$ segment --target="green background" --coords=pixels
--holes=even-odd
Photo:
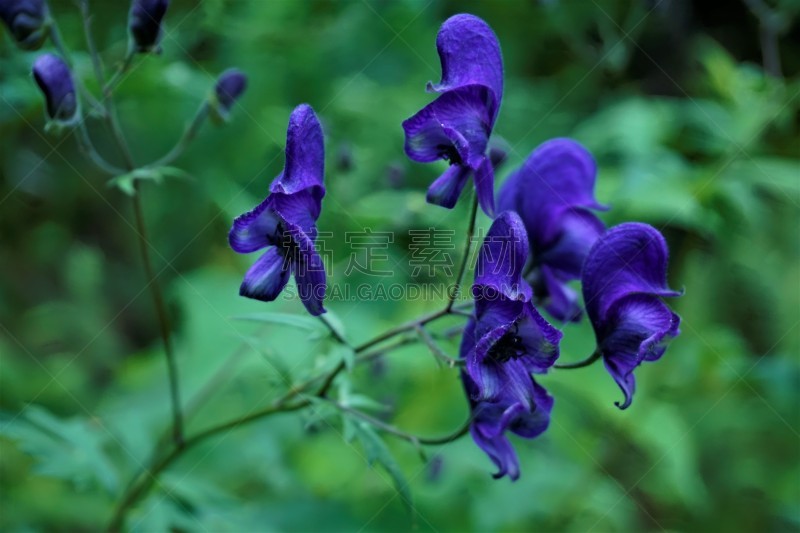
[[[293,106],[308,101],[321,117],[326,133],[327,193],[318,227],[333,233],[330,284],[444,283],[447,277],[411,279],[408,230],[434,228],[456,231],[454,259],[460,255],[468,201],[449,211],[424,203],[425,190],[446,164],[415,165],[404,158],[401,122],[432,99],[423,86],[441,75],[434,44],[439,24],[462,10],[484,17],[498,35],[504,54],[506,87],[496,131],[511,147],[500,180],[548,137],[570,136],[586,144],[599,163],[598,198],[613,208],[601,216],[608,225],[639,219],[663,231],[671,247],[670,284],[687,292],[671,304],[682,317],[682,331],[661,361],[637,369],[639,387],[632,407],[623,413],[612,404],[622,395],[601,365],[574,371],[554,371],[540,380],[556,398],[550,430],[534,441],[513,438],[523,468],[520,481],[492,480],[493,465],[469,438],[427,450],[427,463],[408,442],[384,438],[408,483],[415,511],[409,514],[387,469],[369,465],[361,444],[343,441],[341,414],[323,407],[273,417],[210,440],[187,453],[129,515],[130,530],[243,531],[631,531],[800,531],[800,238],[800,106],[798,1],[773,2],[783,78],[764,74],[758,20],[743,3],[612,1],[367,1],[178,0],[167,13],[162,56],[138,57],[114,96],[137,162],[148,162],[168,151],[223,69],[236,65],[249,75],[249,88],[224,127],[207,126],[177,164],[191,177],[143,185],[151,245],[172,314],[183,398],[192,398],[212,375],[224,377],[188,425],[189,434],[258,409],[296,382],[336,364],[342,355],[304,318],[295,327],[241,320],[244,315],[269,311],[303,317],[300,301],[283,299],[270,305],[238,297],[238,284],[255,256],[237,256],[226,245],[231,219],[259,202],[282,167],[286,122]],[[158,331],[138,258],[129,199],[83,159],[71,134],[45,135],[43,103],[29,72],[36,54],[17,51],[5,30],[0,37],[0,456],[0,527],[5,530],[96,530],[106,521],[127,482],[147,459],[169,420],[168,392]],[[335,388],[341,399],[375,408],[370,412],[416,435],[443,435],[459,427],[468,412],[455,370],[443,368],[417,343],[357,369]],[[355,343],[442,305],[441,301],[330,301],[327,306]],[[395,273],[392,278],[344,274],[351,254],[343,234],[365,228],[396,233],[386,253]],[[91,2],[96,40],[107,67],[113,68],[125,53],[127,2]],[[75,75],[96,90],[76,6],[64,0],[51,4],[75,63]],[[576,361],[593,350],[591,328],[585,323],[565,327],[561,361]],[[89,118],[88,128],[100,151],[120,162],[102,122]],[[432,329],[440,333],[464,321],[450,317]],[[457,338],[441,345],[454,356]]]

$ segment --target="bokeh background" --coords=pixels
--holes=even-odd
[[[434,43],[439,24],[462,10],[484,17],[498,34],[505,58],[506,88],[496,133],[508,142],[509,160],[499,173],[500,180],[543,140],[558,136],[574,137],[591,149],[599,164],[598,199],[614,207],[602,216],[609,225],[635,219],[661,228],[671,247],[670,284],[687,292],[672,304],[683,319],[682,332],[660,362],[639,368],[636,400],[625,413],[613,406],[621,394],[601,366],[552,373],[540,380],[556,398],[550,430],[535,441],[513,440],[523,465],[520,481],[492,480],[493,465],[469,438],[428,450],[425,462],[409,443],[385,437],[416,511],[409,513],[387,468],[369,465],[362,445],[342,439],[341,414],[323,407],[269,418],[208,441],[189,452],[130,513],[128,527],[135,531],[655,531],[800,531],[800,135],[800,38],[798,1],[488,1],[484,2],[412,1],[174,0],[167,15],[162,56],[139,57],[115,94],[120,116],[138,162],[153,160],[169,150],[221,71],[235,65],[249,74],[250,86],[225,127],[206,126],[178,164],[191,178],[143,186],[154,254],[173,318],[183,397],[188,402],[212,379],[189,423],[190,433],[259,408],[303,378],[336,364],[340,355],[294,299],[265,304],[237,297],[241,277],[255,257],[234,255],[225,241],[231,219],[259,201],[282,166],[286,121],[293,106],[307,101],[319,112],[326,131],[328,187],[319,229],[333,232],[331,284],[446,283],[446,276],[410,276],[408,231],[433,227],[455,231],[459,257],[468,201],[450,212],[424,203],[425,189],[445,165],[417,165],[405,160],[400,122],[431,100],[423,85],[441,76]],[[0,529],[11,531],[97,529],[107,520],[125,485],[148,457],[170,418],[165,368],[156,324],[138,257],[129,200],[81,157],[72,135],[45,135],[42,101],[29,72],[36,54],[17,51],[4,28],[0,41],[0,450]],[[383,419],[420,436],[443,435],[458,427],[468,414],[456,371],[439,365],[418,343],[355,369],[335,390]],[[328,307],[356,343],[441,305],[441,301],[330,301]],[[368,229],[396,233],[386,251],[394,276],[344,275],[351,254],[344,232]],[[92,2],[93,25],[104,62],[112,68],[125,53],[127,1]],[[50,2],[81,78],[95,90],[75,3]],[[592,350],[592,330],[585,324],[565,326],[562,361],[577,360]],[[90,118],[88,127],[100,150],[119,161],[102,123]],[[264,311],[289,316],[285,324],[241,319]],[[439,335],[462,322],[448,318],[433,329]],[[457,337],[441,345],[455,355]]]

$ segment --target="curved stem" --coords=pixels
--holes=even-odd
[[[76,136],[77,136],[79,146],[86,156],[101,170],[113,176],[123,174],[123,170],[107,162],[96,150],[88,134],[84,121],[80,120],[78,123]]]
[[[416,446],[421,445],[436,445],[445,444],[456,440],[467,433],[472,419],[468,419],[459,429],[454,432],[441,437],[435,437],[429,438],[416,436],[384,422],[363,412],[330,400],[326,401],[343,412],[350,414],[367,422],[385,432],[393,435],[409,442]]]
[[[602,357],[602,352],[598,349],[590,355],[590,356],[583,360],[575,363],[559,364],[552,365],[554,368],[561,369],[574,369],[581,368],[589,366]]]
[[[104,97],[104,100],[108,100],[117,86],[122,80],[124,75],[126,74],[132,63],[136,53],[133,47],[129,47],[123,60],[120,66],[108,82],[101,86]]]
[[[339,332],[325,315],[321,313],[318,317],[323,324],[324,324],[331,334],[334,339],[339,343],[346,346],[350,346],[348,342]]]
[[[177,143],[169,152],[159,159],[154,162],[146,165],[150,167],[158,167],[168,165],[176,159],[181,156],[191,142],[196,136],[209,114],[209,106],[207,101],[204,101],[195,115],[192,121],[185,130],[182,136]]]
[[[465,248],[461,263],[454,287],[450,293],[445,311],[450,312],[457,298],[466,270],[466,266],[469,259],[474,232],[478,207],[478,198],[476,192],[473,199],[467,233]]]

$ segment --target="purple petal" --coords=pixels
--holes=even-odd
[[[247,83],[247,76],[237,68],[230,68],[223,72],[219,77],[215,86],[215,94],[219,105],[223,113],[228,112],[235,102],[239,99],[246,89]]]
[[[325,195],[325,189],[323,184],[324,170],[324,140],[321,125],[312,108],[306,104],[301,104],[294,109],[290,117],[287,132],[285,156],[286,160],[284,170],[271,184],[270,191],[274,193],[293,194],[306,189],[311,189],[313,196],[319,200]]]
[[[490,124],[493,124],[499,107],[503,92],[503,63],[499,44],[496,36],[490,27],[480,18],[467,14],[459,14],[451,17],[443,23],[437,36],[437,49],[440,57],[442,72],[441,82],[437,85],[429,84],[427,89],[441,93],[469,85],[476,84],[485,86],[491,91]]]
[[[616,404],[623,409],[629,406],[632,400],[633,388],[633,371],[641,362],[658,360],[663,354],[669,341],[678,334],[680,318],[655,296],[640,294],[634,294],[617,301],[609,310],[608,322],[600,343],[607,368],[625,394],[625,401],[623,405]]]
[[[480,163],[486,148],[492,125],[490,116],[486,112],[487,91],[485,87],[473,85],[445,93],[402,124],[405,134],[405,150],[408,157],[417,162],[431,162],[441,159],[447,159],[454,164],[461,164],[476,168]]]
[[[231,248],[238,253],[250,253],[271,245],[278,244],[277,233],[280,220],[272,208],[272,199],[268,197],[252,210],[237,217],[234,221],[228,237]]]
[[[494,288],[509,298],[530,300],[530,287],[522,279],[521,274],[528,257],[528,241],[526,232],[521,220],[517,214],[509,210],[500,214],[493,222],[485,238],[480,250],[476,265],[475,285],[482,285]]]
[[[632,294],[647,294],[657,296],[678,296],[682,293],[668,289],[666,278],[668,251],[664,238],[656,229],[646,224],[638,223],[624,223],[609,230],[599,238],[590,251],[584,265],[582,277],[584,300],[588,314],[598,334],[606,329],[607,313],[610,307],[625,296]]]
[[[270,247],[265,252],[247,272],[240,288],[240,295],[246,297],[268,302],[276,299],[287,283],[290,275],[290,262],[279,251],[278,247]]]
[[[459,165],[452,165],[438,178],[432,183],[428,190],[426,199],[428,203],[451,209],[455,206],[462,191],[468,180],[471,170],[467,167]]]
[[[523,313],[517,324],[516,334],[521,338],[525,354],[521,359],[530,373],[544,373],[555,363],[559,356],[559,344],[563,334],[546,321],[530,302],[526,302],[523,309]]]
[[[552,317],[561,322],[578,322],[581,318],[583,309],[579,303],[577,292],[568,285],[568,279],[564,279],[561,275],[548,266],[544,265],[538,270],[541,277],[541,282],[544,287],[541,295],[537,293],[537,297],[543,299],[544,305],[547,311]]]
[[[532,380],[534,393],[532,403],[532,409],[515,418],[508,427],[514,433],[525,438],[534,438],[544,432],[548,427],[551,413],[554,401],[547,391],[534,380]]]
[[[132,40],[138,52],[149,52],[156,48],[161,38],[162,32],[162,20],[167,10],[169,4],[168,0],[133,0],[130,8],[128,25]]]
[[[298,261],[292,262],[299,295],[305,307],[311,315],[317,316],[326,312],[323,306],[326,289],[326,275],[324,265],[321,257],[314,248],[314,243],[309,237],[302,233],[294,237],[298,242]]]
[[[312,240],[316,238],[316,221],[320,214],[321,204],[312,191],[307,189],[290,195],[277,193],[273,193],[269,196],[272,208],[287,224],[299,227],[302,231],[310,236]]]
[[[585,259],[590,249],[605,230],[605,226],[593,213],[581,208],[577,208],[563,211],[558,222],[558,231],[548,248],[543,250],[534,250],[535,260],[538,264],[547,265],[558,272],[563,279],[567,280],[576,279],[580,277]]]
[[[505,435],[501,435],[493,437],[489,437],[484,434],[479,423],[475,422],[470,426],[470,433],[474,441],[489,457],[498,469],[493,478],[498,479],[507,475],[512,480],[517,480],[520,474],[519,467],[519,462],[513,447]]]
[[[479,204],[488,217],[493,218],[495,210],[494,191],[494,172],[491,161],[488,157],[484,157],[481,163],[477,168],[474,176],[475,188]]]

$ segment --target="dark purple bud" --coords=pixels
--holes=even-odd
[[[394,189],[399,189],[403,187],[405,181],[406,171],[404,166],[398,162],[394,162],[388,165],[386,173],[386,178],[390,187]]]
[[[215,86],[215,93],[218,107],[218,111],[223,117],[227,115],[234,103],[239,99],[246,89],[247,83],[246,75],[236,68],[232,68],[223,72],[219,77]]]
[[[62,59],[55,55],[47,53],[38,57],[33,66],[33,73],[35,80],[45,97],[48,117],[53,120],[60,122],[69,122],[76,118],[78,105],[73,80],[69,69]]]
[[[132,0],[129,16],[129,29],[134,50],[141,53],[160,52],[159,44],[162,34],[162,21],[169,4],[169,0]]]
[[[336,165],[338,170],[345,173],[353,170],[354,166],[354,156],[352,146],[348,143],[343,143],[338,148],[336,156]]]
[[[40,48],[47,36],[46,20],[47,16],[47,8],[44,0],[0,0],[0,17],[7,26],[12,36],[20,48],[28,50],[35,50]]]

